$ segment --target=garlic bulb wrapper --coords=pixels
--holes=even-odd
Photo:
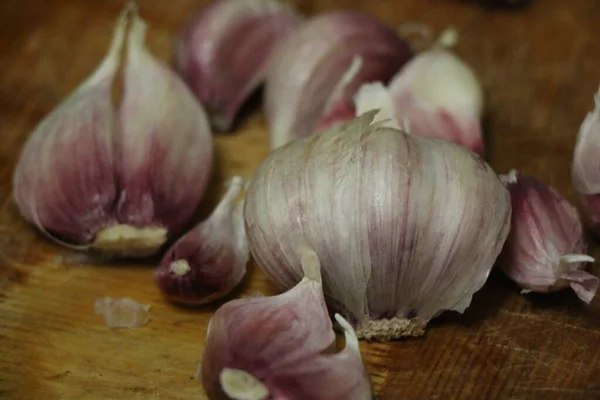
[[[258,264],[281,289],[291,288],[303,276],[291,244],[303,239],[314,246],[322,265],[325,294],[330,306],[356,324],[358,337],[384,339],[409,335],[420,335],[429,320],[445,310],[465,311],[474,293],[482,287],[509,231],[510,203],[508,192],[488,165],[477,155],[449,142],[421,138],[384,126],[389,120],[373,123],[377,111],[370,111],[340,127],[309,138],[296,140],[271,153],[259,168],[247,191],[244,214],[250,249]]]
[[[582,226],[575,208],[553,189],[533,178],[511,171],[508,175],[501,177],[511,194],[512,212],[511,231],[502,252],[500,265],[507,275],[526,291],[545,292],[561,290],[570,286],[584,302],[589,303],[593,297],[598,287],[598,278],[584,271],[586,263],[595,261],[588,254]]]
[[[237,286],[245,275],[249,254],[243,219],[243,202],[236,204],[235,199],[242,190],[243,179],[235,176],[228,184],[228,190],[219,204],[207,220],[199,224],[182,237],[167,251],[154,275],[155,283],[170,300],[186,304],[204,304],[224,296]]]
[[[274,57],[272,65],[267,74],[265,93],[265,106],[271,137],[271,147],[275,148],[296,138],[305,137],[314,133],[319,126],[320,120],[345,103],[351,103],[354,94],[363,83],[375,81],[387,82],[411,56],[411,52],[407,44],[390,29],[373,17],[357,12],[337,11],[320,15],[310,20],[283,42]]]
[[[361,359],[357,338],[351,326],[338,314],[336,319],[345,332],[346,344],[344,350],[334,355],[330,351],[335,344],[335,337],[323,296],[318,257],[306,246],[300,246],[299,260],[307,275],[291,290],[278,296],[240,299],[229,302],[217,310],[209,324],[200,372],[202,382],[209,399],[265,399],[298,400],[302,399],[323,400],[371,400],[370,383]]]
[[[74,93],[43,120],[27,141],[15,170],[14,192],[21,214],[58,243],[80,249],[94,248],[117,255],[140,256],[155,253],[169,236],[182,230],[203,196],[212,166],[212,136],[203,110],[179,78],[151,56],[144,47],[145,23],[129,8],[120,16],[110,50],[98,68]],[[111,91],[114,78],[120,63],[120,53],[126,33],[128,15],[133,13],[130,32],[127,36],[128,47],[124,73],[124,94],[116,113],[111,102]]]
[[[597,155],[600,154],[600,87],[594,98],[595,106],[593,110],[588,113],[580,127],[574,152],[572,167],[572,177],[573,185],[579,196],[582,215],[586,223],[594,231],[597,236],[600,236],[600,160]]]
[[[212,3],[198,13],[186,26],[177,44],[175,60],[176,68],[190,86],[199,100],[209,112],[212,124],[216,130],[227,131],[231,129],[235,116],[246,99],[264,80],[268,66],[277,47],[289,34],[298,28],[304,18],[285,3],[274,0],[220,0]]]

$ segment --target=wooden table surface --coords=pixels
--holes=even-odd
[[[43,116],[49,112],[89,74],[106,51],[115,19],[125,2],[94,0],[1,0],[0,5],[0,260],[0,399],[205,399],[201,385],[192,378],[203,349],[206,325],[217,304],[194,310],[179,309],[163,301],[152,280],[153,262],[124,265],[100,265],[47,242],[19,217],[10,196],[12,171],[25,138]],[[534,0],[533,6],[518,12],[490,11],[462,1],[405,0],[303,0],[297,3],[304,12],[313,13],[339,8],[352,8],[368,11],[394,27],[405,21],[425,21],[438,32],[451,23],[459,28],[462,36],[456,51],[476,68],[486,91],[491,163],[499,173],[515,167],[556,187],[570,199],[575,199],[570,184],[570,161],[578,126],[592,106],[592,96],[600,81],[600,2],[596,0]],[[425,337],[388,343],[360,343],[376,394],[382,399],[600,399],[600,314],[581,305],[572,293],[523,296],[502,274],[495,272],[464,315],[449,314],[432,323]],[[216,136],[218,167],[210,191],[202,206],[205,213],[212,208],[222,192],[222,181],[236,173],[248,177],[269,151],[263,115],[257,110],[244,119],[235,134]],[[150,23],[149,46],[157,57],[169,61],[175,33],[191,13],[203,3],[198,0],[140,0],[141,15]],[[134,329],[110,330],[93,311],[94,299],[105,296],[129,296],[152,307],[150,323]],[[277,293],[254,263],[245,282],[235,296],[256,292]]]

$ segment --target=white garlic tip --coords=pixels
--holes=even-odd
[[[171,272],[178,276],[183,276],[190,272],[191,268],[187,260],[183,259],[180,259],[175,261],[170,264],[169,269]]]
[[[94,309],[95,313],[104,317],[105,324],[109,327],[117,328],[121,327],[126,328],[130,328],[146,324],[149,320],[149,315],[150,305],[141,304],[130,298],[113,299],[112,297],[96,298]]]
[[[359,116],[371,110],[378,110],[378,112],[375,116],[373,123],[379,123],[383,126],[396,129],[400,129],[400,126],[395,115],[395,108],[393,100],[389,92],[381,82],[379,82],[366,84],[361,86],[354,98],[354,102],[356,110],[356,115]]]
[[[594,96],[594,110],[590,111],[586,116],[580,127],[578,134],[574,152],[572,171],[572,178],[575,190],[582,194],[595,194],[600,192],[600,179],[593,164],[593,160],[595,160],[595,154],[598,149],[598,139],[600,136],[600,86],[598,92]]]
[[[507,184],[513,184],[517,183],[518,179],[518,174],[517,170],[513,169],[508,174],[499,176],[502,183]]]
[[[569,255],[564,255],[560,257],[560,262],[566,264],[582,262],[595,262],[594,258],[588,255],[584,254],[567,254]]]
[[[454,46],[458,43],[459,37],[458,31],[453,27],[448,27],[441,33],[436,42],[433,46],[445,49],[450,48]]]
[[[219,380],[222,388],[226,395],[235,400],[265,400],[269,395],[269,391],[267,387],[253,376],[247,372],[242,370],[228,368],[224,368],[220,373]]]
[[[349,67],[344,73],[333,91],[328,103],[324,109],[328,109],[332,102],[336,101],[343,92],[347,85],[351,83],[360,72],[363,66],[363,58],[359,56],[354,56]]]
[[[226,182],[227,190],[225,194],[211,215],[229,215],[232,210],[234,203],[235,198],[239,195],[244,187],[244,181],[240,176],[235,176]]]
[[[359,353],[360,354],[358,337],[357,337],[356,333],[353,328],[347,320],[343,318],[340,314],[336,313],[334,317],[337,323],[341,326],[344,331],[346,346]]]

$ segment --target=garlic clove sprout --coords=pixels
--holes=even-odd
[[[302,271],[294,252],[294,244],[298,237],[314,244],[323,268],[324,292],[330,307],[355,324],[358,337],[383,340],[404,336],[422,335],[427,322],[445,310],[464,311],[470,303],[473,294],[483,286],[508,234],[510,226],[510,200],[508,192],[492,169],[477,155],[453,143],[410,135],[385,125],[394,119],[386,114],[374,122],[379,111],[371,110],[341,126],[308,138],[298,139],[272,152],[258,169],[247,191],[244,214],[250,249],[259,266],[277,286],[284,290],[292,287],[301,279]]]
[[[400,121],[406,120],[412,134],[429,138],[447,140],[461,145],[479,154],[484,154],[484,149],[481,120],[483,109],[483,90],[472,68],[451,52],[443,47],[451,45],[455,40],[453,30],[447,30],[433,48],[420,53],[410,60],[390,82],[389,89],[396,107],[395,117]]]
[[[336,11],[320,15],[308,21],[283,42],[274,56],[273,63],[267,74],[265,93],[265,106],[271,137],[271,147],[276,148],[294,139],[309,136],[317,130],[327,127],[327,123],[321,124],[320,120],[329,118],[339,106],[346,112],[352,101],[352,97],[361,85],[366,82],[378,81],[387,82],[411,56],[411,51],[406,43],[393,31],[373,17],[359,12]]]
[[[243,180],[239,177],[235,177],[229,182],[226,194],[208,219],[198,225],[182,237],[167,251],[154,275],[155,283],[167,297],[173,301],[186,304],[203,304],[220,298],[227,294],[240,283],[246,272],[246,265],[249,259],[249,252],[244,228],[243,213],[243,201],[236,206],[235,199],[242,190]]]
[[[177,69],[189,85],[199,100],[209,111],[212,124],[216,130],[227,131],[231,129],[235,116],[246,99],[263,81],[274,51],[281,42],[302,23],[303,17],[286,4],[275,0],[220,0],[212,3],[196,15],[186,26],[177,44],[175,61]]]
[[[500,265],[507,275],[526,291],[545,292],[555,291],[571,287],[583,302],[589,303],[598,289],[599,279],[583,270],[588,262],[594,262],[593,258],[586,254],[587,250],[583,229],[576,210],[559,193],[536,179],[521,174],[514,170],[502,178],[511,195],[512,209],[512,228],[502,252]]]
[[[209,325],[200,373],[202,382],[209,399],[268,399],[361,400],[372,399],[369,380],[361,360],[357,338],[350,324],[339,315],[334,316],[345,332],[346,348],[336,354],[327,354],[328,349],[336,342],[322,292],[319,261],[315,253],[306,246],[299,246],[300,262],[306,276],[290,291],[274,297],[250,298],[231,301],[217,310]]]
[[[593,110],[588,113],[580,127],[574,152],[572,167],[572,177],[573,185],[579,196],[582,214],[585,221],[598,236],[600,236],[600,164],[598,157],[600,150],[600,87],[594,97],[595,106]]]

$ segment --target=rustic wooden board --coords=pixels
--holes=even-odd
[[[96,265],[46,242],[20,219],[10,198],[12,169],[24,140],[33,127],[92,70],[106,51],[114,21],[124,2],[95,0],[3,0],[0,5],[0,194],[2,202],[0,226],[1,283],[0,318],[0,397],[7,399],[180,399],[203,398],[201,385],[192,378],[202,351],[206,325],[217,304],[194,310],[179,309],[164,302],[152,281],[152,264]],[[531,8],[518,12],[491,12],[462,1],[404,0],[316,0],[297,2],[303,10],[312,13],[338,8],[354,8],[368,11],[393,26],[411,19],[425,21],[438,31],[452,23],[463,33],[456,51],[476,67],[487,92],[492,165],[501,173],[516,168],[542,179],[573,199],[569,176],[570,160],[578,125],[592,105],[592,95],[600,80],[600,3],[596,0],[535,0]],[[523,296],[500,273],[494,273],[464,316],[449,314],[432,324],[424,338],[381,344],[360,344],[376,393],[383,399],[600,399],[600,320],[597,314],[581,305],[571,293]],[[222,191],[222,181],[236,173],[248,177],[268,152],[263,118],[258,111],[245,119],[236,134],[217,136],[218,168],[203,209],[210,210]],[[175,2],[140,0],[142,16],[150,22],[150,47],[163,61],[170,58],[173,36],[190,13],[203,1],[180,0]],[[129,330],[110,330],[92,310],[95,297],[127,295],[152,306],[151,321],[145,326]],[[273,295],[275,290],[254,264],[247,279],[235,296],[261,291]]]

